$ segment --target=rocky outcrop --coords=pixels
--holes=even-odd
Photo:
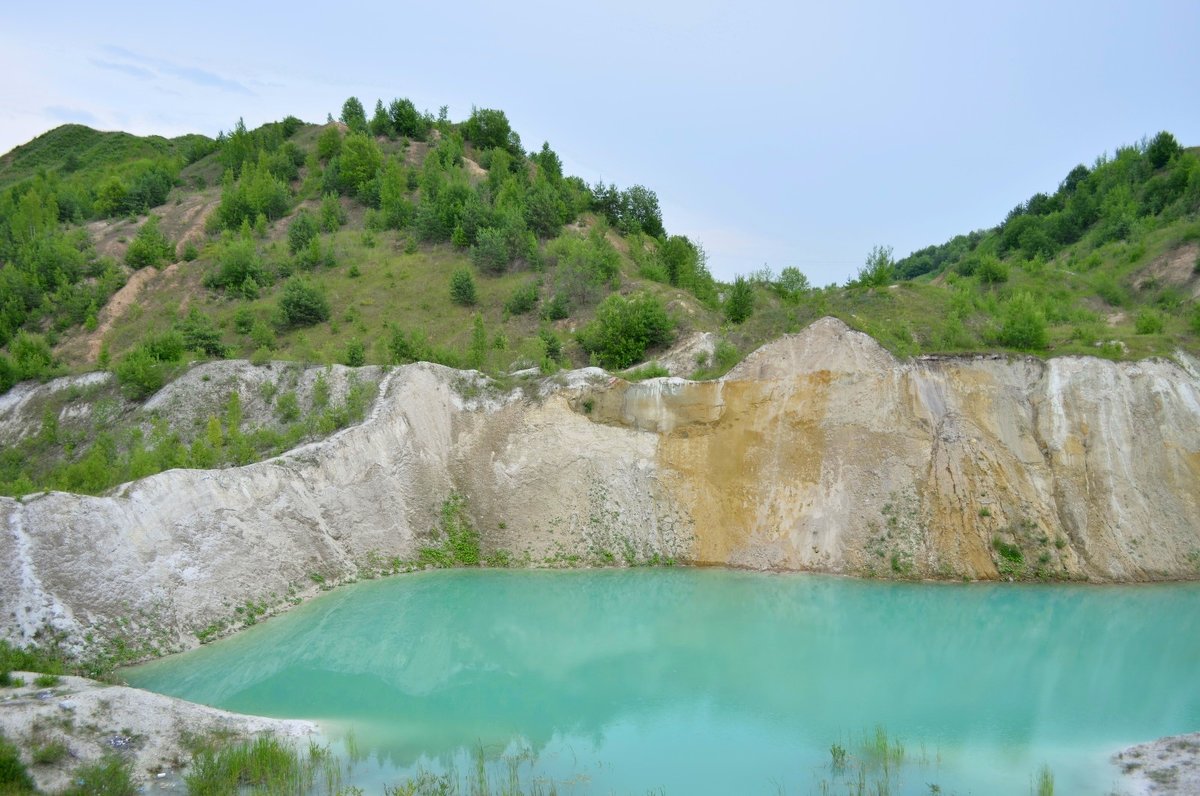
[[[425,363],[387,373],[368,420],[326,439],[253,466],[212,471],[170,471],[124,486],[105,498],[56,493],[0,502],[0,607],[5,635],[22,642],[48,624],[77,639],[114,632],[167,647],[194,642],[194,634],[313,591],[315,584],[412,561],[433,540],[439,507],[453,490],[463,495],[487,551],[506,550],[515,561],[537,564],[615,563],[657,560],[896,577],[993,578],[1041,577],[1123,582],[1200,577],[1200,374],[1193,360],[1118,363],[1088,358],[929,358],[899,362],[872,340],[831,318],[752,353],[721,381],[695,383],[672,377],[631,384],[590,368],[503,392],[482,377]]]

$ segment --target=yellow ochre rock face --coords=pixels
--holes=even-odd
[[[197,632],[229,623],[233,605],[277,605],[315,591],[314,572],[327,582],[389,570],[417,560],[421,548],[438,544],[438,509],[452,492],[462,495],[485,554],[521,565],[569,566],[663,561],[902,578],[1071,579],[1116,582],[1200,578],[1200,364],[1181,352],[1176,361],[1111,362],[1092,358],[947,357],[898,361],[868,337],[829,317],[757,350],[720,381],[696,383],[673,377],[630,384],[593,367],[504,392],[482,377],[424,363],[399,368],[384,376],[376,403],[365,422],[266,462],[216,471],[169,471],[123,486],[102,498],[58,493],[0,502],[0,635],[24,642],[48,625],[75,641],[119,627],[123,636],[169,648],[194,643]]]
[[[875,576],[1135,580],[1196,577],[1200,572],[1200,422],[1200,387],[1191,363],[1148,362],[1120,364],[1087,358],[1005,360],[999,357],[931,358],[899,363],[871,339],[830,318],[821,320],[801,334],[788,336],[755,352],[719,383],[666,380],[635,384],[616,381],[594,391],[592,420],[656,434],[655,462],[666,496],[692,524],[691,561],[786,569],[813,569]]]

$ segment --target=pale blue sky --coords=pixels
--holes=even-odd
[[[668,230],[687,234],[705,245],[714,274],[723,279],[761,267],[799,266],[817,285],[847,279],[874,244],[891,244],[899,255],[968,230],[996,224],[1013,205],[1039,190],[1051,191],[1073,165],[1166,128],[1187,145],[1200,145],[1200,2],[1081,2],[923,3],[846,2],[819,4],[612,1],[593,5],[541,2],[259,4],[221,1],[201,3],[22,3],[6,10],[0,40],[0,152],[67,120],[139,133],[218,132],[242,117],[252,126],[290,114],[318,122],[354,93],[370,108],[376,98],[411,97],[421,109],[449,105],[451,118],[464,119],[473,104],[504,109],[529,150],[548,139],[572,173],[625,186],[637,181],[658,192]]]

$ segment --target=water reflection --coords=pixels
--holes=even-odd
[[[1002,767],[1009,760],[1093,756],[1126,742],[1200,728],[1200,682],[1192,675],[1200,654],[1200,588],[1190,585],[1125,588],[894,584],[819,577],[685,570],[580,572],[487,571],[423,573],[344,588],[224,642],[126,672],[133,684],[224,708],[267,715],[312,718],[355,729],[358,745],[382,766],[405,770],[420,762],[461,760],[464,746],[504,750],[518,737],[546,758],[568,755],[644,774],[686,770],[685,780],[628,779],[642,787],[713,783],[712,776],[726,776],[734,757],[750,772],[795,777],[828,755],[830,741],[881,723],[895,733],[971,758],[975,749]]]

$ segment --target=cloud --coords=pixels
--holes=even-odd
[[[95,126],[99,124],[98,118],[91,113],[85,110],[55,105],[43,107],[43,112],[51,118],[59,121],[81,123]]]
[[[122,64],[113,64],[104,68],[125,68],[121,71],[134,70],[152,76],[155,70],[159,75],[167,75],[200,86],[248,96],[256,94],[240,82],[200,68],[183,65],[168,60],[144,55],[115,45],[107,45],[102,48],[110,54],[151,68],[150,69]]]
[[[93,58],[89,59],[91,64],[100,68],[118,72],[144,80],[151,80],[156,76],[155,73],[148,69],[130,64],[121,63]]]

